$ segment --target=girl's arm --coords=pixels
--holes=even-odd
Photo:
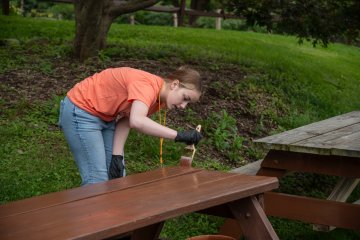
[[[147,116],[149,108],[146,104],[138,100],[134,100],[132,104],[130,115],[129,122],[130,127],[135,129],[145,134],[153,136],[161,137],[174,140],[177,135],[177,131],[174,130],[164,126],[154,121],[148,117]]]
[[[124,153],[124,146],[130,130],[129,118],[125,117],[123,117],[116,123],[115,134],[114,132],[113,149],[113,155],[123,155]]]

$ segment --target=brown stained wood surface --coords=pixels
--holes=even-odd
[[[273,228],[267,218],[265,214],[256,197],[253,196],[251,197],[232,202],[229,206],[234,216],[240,224],[243,234],[244,238],[248,240],[257,240],[259,239],[266,240],[270,239],[277,240],[279,239]]]
[[[268,149],[273,149],[287,151],[300,152],[327,155],[335,155],[353,157],[360,157],[360,111],[354,111],[349,113],[331,118],[304,126],[288,131],[253,141]]]
[[[269,191],[277,187],[278,183],[276,178],[259,176],[248,176],[214,171],[198,170],[188,168],[177,167],[169,169],[166,168],[111,181],[106,183],[72,190],[74,192],[59,193],[59,203],[56,203],[56,195],[48,195],[37,197],[36,201],[31,199],[21,200],[13,203],[2,205],[0,209],[0,239],[19,239],[23,238],[30,239],[67,239],[71,238],[82,239],[99,239],[114,236],[157,223],[176,216],[209,208],[254,195]],[[23,207],[18,212],[13,209],[29,203],[33,204],[34,210],[29,207]],[[35,202],[41,202],[44,198],[44,204]]]
[[[156,181],[162,180],[165,178],[175,177],[181,175],[200,171],[200,169],[188,168],[168,167],[170,168],[160,168],[151,172],[146,172],[124,178],[120,181],[112,180],[105,183],[101,183],[67,190],[30,198],[19,201],[11,202],[5,205],[0,205],[0,219],[7,216],[36,210],[79,200],[116,191],[123,190],[123,189]]]
[[[360,178],[360,158],[340,156],[333,156],[303,153],[291,152],[275,150],[270,150],[262,162],[261,167],[257,174],[265,176],[273,176],[280,177],[287,171],[307,172],[331,175],[336,176],[351,177]]]
[[[264,194],[265,201],[265,211],[267,215],[303,221],[306,222],[339,227],[356,230],[360,230],[360,223],[359,219],[360,213],[360,205],[313,198],[272,192],[268,192]]]

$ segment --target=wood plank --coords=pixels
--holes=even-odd
[[[263,170],[272,169],[305,172],[333,175],[334,176],[339,176],[359,178],[360,176],[360,158],[351,157],[335,156],[327,156],[314,154],[291,152],[280,151],[276,150],[270,150],[262,162],[261,167],[263,167],[259,170],[258,175],[275,176],[272,174],[267,174]]]
[[[290,144],[316,136],[320,135],[318,134],[305,131],[301,128],[299,128],[287,131],[274,135],[259,139],[252,141],[256,144],[266,149],[271,149],[288,150],[288,145]]]
[[[184,12],[190,16],[201,16],[212,17],[216,17],[223,18],[224,16],[223,14],[215,12],[200,11],[192,9],[188,9]]]
[[[173,13],[177,13],[180,9],[179,7],[160,6],[158,4],[157,6],[153,6],[145,8],[144,10],[148,11],[159,12]]]
[[[106,182],[71,189],[60,192],[52,193],[12,202],[6,204],[0,205],[0,218],[6,217],[11,215],[24,213],[30,211],[36,211],[36,210],[66,203],[112,192],[121,190],[139,185],[161,180],[161,179],[174,177],[185,174],[201,171],[200,169],[177,167],[170,167],[168,168],[160,168],[156,170],[128,176],[124,178],[111,180]]]
[[[266,216],[262,208],[254,195],[250,197],[238,200],[228,204],[233,214],[239,223],[244,237],[249,240],[253,240],[264,239],[264,240],[271,239],[279,239],[272,226]]]
[[[330,148],[335,146],[359,139],[360,137],[360,123],[356,123],[358,124],[354,124],[341,128],[335,130],[324,134],[313,137],[309,139],[304,140],[293,143],[293,145],[306,146],[312,147],[313,145],[317,146]]]
[[[270,149],[298,151],[306,152],[306,150],[301,147],[297,146],[291,146],[301,141],[305,141],[309,138],[309,141],[315,137],[329,133],[338,130],[342,129],[348,126],[354,125],[360,123],[360,111],[355,111],[349,113],[331,118],[304,126],[288,131],[256,140],[254,142],[265,148]],[[326,154],[324,151],[320,154]]]
[[[342,177],[337,183],[332,192],[327,199],[329,200],[342,202],[346,202],[346,201],[353,191],[358,184],[360,180],[360,179],[354,178]]]
[[[256,174],[259,170],[260,169],[262,160],[258,160],[253,162],[252,162],[241,167],[233,169],[230,171],[229,172],[241,174],[252,175],[256,175]]]
[[[188,175],[182,175],[164,180],[153,182],[114,192],[46,208],[35,211],[10,216],[0,219],[0,239],[18,239],[25,236],[29,239],[38,239],[46,236],[50,239],[60,239],[76,237],[80,239],[98,239],[113,236],[159,222],[187,213],[192,212],[263,192],[272,190],[278,186],[277,178],[273,178],[224,173],[220,172],[201,171]]]
[[[360,123],[341,128],[331,132],[294,143],[289,145],[289,150],[296,151],[300,151],[296,149],[298,148],[309,149],[307,150],[301,150],[301,152],[324,154],[325,151],[330,155],[335,153],[336,155],[347,156],[355,156],[360,157]],[[332,151],[336,149],[336,153]]]
[[[264,194],[265,204],[265,211],[267,215],[278,217],[283,217],[289,219],[298,220],[311,223],[327,225],[356,230],[360,230],[360,223],[359,219],[360,213],[360,205],[319,199],[304,197],[272,192],[267,192]]]
[[[329,200],[341,202],[346,202],[346,201],[353,191],[358,184],[360,179],[343,177],[343,178],[339,179],[339,180],[331,193],[327,199]],[[313,229],[319,231],[330,231],[336,228],[333,226],[324,225],[320,225],[316,224],[317,225],[313,225]]]
[[[341,144],[337,145],[337,147],[332,149],[331,152],[332,155],[340,155],[354,157],[360,157],[360,153],[359,155],[360,149],[360,139],[359,135],[355,136],[355,135],[350,136],[355,138],[351,139],[348,139],[348,141]]]

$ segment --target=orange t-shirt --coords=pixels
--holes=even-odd
[[[140,70],[127,67],[122,67],[120,68],[110,68],[95,74],[76,84],[67,94],[68,97],[75,105],[91,114],[100,118],[105,121],[113,121],[118,115],[121,117],[130,115],[131,105],[133,100],[139,100],[146,104],[149,108],[148,116],[152,114],[158,110],[158,105],[157,100],[164,81],[162,78],[147,72]]]

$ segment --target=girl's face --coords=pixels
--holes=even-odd
[[[201,95],[201,93],[196,90],[193,90],[185,88],[180,85],[178,80],[175,80],[170,84],[168,93],[166,99],[166,105],[169,110],[174,109],[185,109],[188,103],[198,102]]]

